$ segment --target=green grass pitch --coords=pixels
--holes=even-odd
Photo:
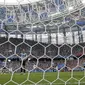
[[[0,85],[5,85],[3,84],[10,85],[18,85],[16,84],[23,85],[35,85],[36,82],[36,85],[65,85],[65,81],[66,83],[66,85],[81,85],[85,85],[85,83],[84,72],[72,72],[74,73],[68,72],[59,72],[59,75],[58,72],[49,72],[41,73],[43,72],[38,72],[34,73],[33,72],[29,73],[14,73],[13,75],[10,73],[0,74]],[[74,78],[71,78],[72,74]],[[56,78],[60,77],[59,78],[59,79]],[[80,80],[80,84],[79,83]]]

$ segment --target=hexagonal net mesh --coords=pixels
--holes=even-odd
[[[31,2],[30,0],[16,0],[18,4],[7,4],[7,0],[0,0],[4,2],[3,5],[0,1],[0,52],[0,85],[85,85],[85,6],[84,8],[85,1],[83,0],[43,0],[35,2]],[[27,4],[21,4],[25,2],[25,1],[29,1],[28,2]]]

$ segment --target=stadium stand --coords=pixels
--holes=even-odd
[[[85,85],[85,0],[38,0],[34,2],[31,2],[35,0],[10,0],[15,2],[15,4],[10,4],[9,0],[0,0],[0,85]],[[27,82],[28,80],[29,82],[25,84],[23,83]],[[43,82],[48,82],[49,84],[45,83]],[[71,81],[70,80],[70,79],[75,79]],[[61,80],[59,81],[56,83],[57,80]],[[83,80],[83,83],[80,82]],[[61,82],[61,81],[65,83],[61,83]],[[30,81],[32,84],[29,83]],[[60,77],[63,76],[63,78]],[[41,83],[41,84],[38,83],[42,82]],[[4,81],[7,80],[6,82]]]

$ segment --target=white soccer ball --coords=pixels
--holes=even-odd
[[[8,61],[9,62],[11,62],[10,58]]]

